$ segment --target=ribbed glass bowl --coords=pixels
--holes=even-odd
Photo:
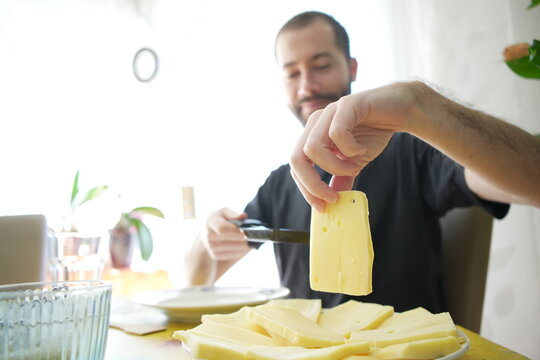
[[[0,360],[8,359],[12,360],[100,360],[104,358],[109,322],[112,285],[104,281],[83,281],[30,283],[0,286]]]

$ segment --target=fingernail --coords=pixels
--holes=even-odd
[[[338,200],[338,196],[339,197],[337,193],[333,193],[335,194],[330,195],[328,199],[327,198],[327,202],[331,204],[335,204]]]

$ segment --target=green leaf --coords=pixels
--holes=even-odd
[[[149,259],[153,251],[153,239],[151,234],[147,226],[139,219],[131,218],[130,221],[136,229],[137,237],[139,241],[139,245],[142,259],[146,261]]]
[[[137,214],[137,213],[141,214],[145,214],[152,215],[157,217],[164,218],[164,215],[161,210],[158,209],[154,207],[137,207],[130,211],[129,214]]]
[[[527,8],[528,10],[531,9],[536,6],[540,4],[540,0],[531,0],[531,2]]]
[[[108,185],[101,185],[93,188],[88,191],[87,192],[84,197],[77,205],[79,206],[83,204],[88,201],[93,200],[99,197],[108,189]]]
[[[534,39],[529,49],[529,61],[535,65],[536,67],[540,69],[540,41],[536,39]]]
[[[74,206],[76,197],[79,191],[78,183],[79,177],[79,170],[77,170],[74,180],[72,189],[71,198],[70,204],[73,209]]]
[[[535,78],[540,79],[540,67],[531,62],[529,56],[525,56],[517,60],[505,61],[509,68],[513,71],[518,75],[525,78]]]

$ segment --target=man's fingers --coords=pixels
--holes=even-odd
[[[333,141],[328,135],[329,129],[336,111],[336,103],[332,103],[321,113],[316,123],[310,129],[306,129],[305,133],[309,133],[302,148],[304,154],[311,160],[315,161],[321,168],[330,173],[341,176],[355,176],[359,171],[358,166],[347,158],[342,156],[336,156],[336,147]],[[304,183],[309,190],[311,185]],[[342,153],[341,149],[337,149],[339,153]]]
[[[299,189],[306,200],[310,205],[320,212],[324,211],[325,206],[326,202],[322,197],[319,197],[311,193],[303,184],[294,171],[291,170],[291,174]],[[327,197],[329,202],[333,202],[337,201],[337,194],[334,194],[334,191],[328,187],[325,183],[321,181],[317,174],[318,181],[322,189],[326,188],[329,192]]]
[[[297,150],[291,158],[290,164],[291,166],[291,175],[299,187],[302,193],[308,202],[313,205],[314,202],[317,202],[314,197],[330,202],[334,202],[337,200],[337,196],[331,188],[321,180],[320,176],[313,166],[310,160],[305,156],[301,150]]]
[[[234,211],[229,208],[223,208],[221,211],[223,215],[226,220],[241,220],[246,218],[248,214],[244,213],[238,213]]]
[[[365,106],[361,106],[355,107],[355,104],[350,96],[347,96],[342,98],[337,102],[335,111],[328,127],[328,135],[331,140],[343,155],[350,158],[365,154],[367,152],[367,148],[363,143],[359,142],[355,135],[355,129],[357,129],[363,119],[367,118],[370,110]]]
[[[209,242],[212,246],[212,248],[215,252],[224,251],[235,251],[247,248],[248,246],[247,241],[244,237],[244,239],[239,239],[220,241],[215,241],[209,240]]]
[[[250,250],[250,248],[247,244],[247,241],[245,247],[226,248],[222,248],[214,249],[213,250],[210,254],[211,257],[215,260],[221,261],[226,260],[234,259],[238,258],[242,256]]]
[[[208,219],[207,224],[207,228],[209,232],[220,235],[225,234],[232,235],[236,235],[240,236],[242,233],[236,225],[228,220],[237,220],[242,219],[248,216],[244,213],[239,214],[227,208],[223,208],[211,214]]]
[[[291,174],[302,194],[310,204],[320,210],[324,208],[324,201],[336,202],[337,196],[333,190],[328,187],[320,178],[311,161],[304,152],[304,148],[305,142],[312,129],[317,126],[319,119],[324,112],[319,110],[312,114],[309,119],[305,129],[296,145],[290,160]]]
[[[207,250],[211,257],[216,260],[224,260],[232,257],[226,256],[224,258],[223,254],[242,254],[248,251],[249,249],[248,243],[243,234],[239,231],[240,236],[236,237],[229,237],[225,238],[221,235],[216,234],[211,232],[208,233],[207,240],[205,243]]]

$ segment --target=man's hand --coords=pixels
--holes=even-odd
[[[228,220],[241,220],[247,217],[246,213],[239,214],[228,208],[224,208],[214,212],[208,217],[206,225],[207,235],[203,237],[203,241],[208,253],[213,260],[219,261],[223,261],[239,259],[247,253],[250,249],[244,234],[238,227]]]
[[[407,85],[398,83],[344,97],[311,115],[305,129],[296,146],[290,160],[291,174],[307,201],[319,211],[323,211],[325,202],[334,203],[337,199],[337,191],[351,189],[356,175],[371,161],[383,151],[394,132],[407,129],[415,105],[414,84]],[[329,186],[322,181],[312,164],[316,164],[334,176]]]
[[[494,201],[525,204],[540,207],[540,192],[537,187],[540,182],[540,141],[530,134],[515,126],[494,117],[461,105],[439,94],[421,82],[394,84],[347,96],[319,111],[312,114],[291,156],[291,174],[307,201],[319,211],[324,210],[325,202],[334,203],[337,199],[337,191],[351,189],[356,175],[384,150],[394,132],[407,132],[421,139],[448,156],[465,168],[465,179],[470,190],[482,199]],[[329,186],[322,181],[313,167],[314,163],[334,176]]]

